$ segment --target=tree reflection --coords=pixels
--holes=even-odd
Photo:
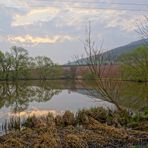
[[[105,100],[102,96],[98,94],[100,92],[95,91],[95,86],[93,82],[87,83],[85,87],[80,86],[79,83],[61,81],[22,81],[20,82],[16,81],[15,83],[13,82],[6,83],[6,82],[0,83],[0,108],[4,107],[9,108],[14,112],[14,113],[19,112],[26,110],[31,102],[44,102],[48,101],[54,97],[52,96],[58,95],[63,89],[67,89],[71,91],[75,91],[79,93],[97,98],[98,96],[100,100]],[[124,107],[129,108],[133,110],[139,110],[143,108],[148,106],[148,83],[137,83],[125,82],[120,89],[120,94],[118,99],[116,100],[118,104],[119,104]]]
[[[29,103],[34,101],[37,102],[45,102],[51,99],[54,95],[58,95],[60,92],[60,90],[58,89],[54,89],[51,84],[47,83],[44,80],[44,83],[41,82],[36,85],[35,85],[32,83],[24,82],[20,82],[16,81],[15,83],[1,83],[0,86],[0,108],[4,107],[4,106],[8,108],[9,107],[11,108],[12,112],[19,112],[23,111],[27,109],[29,105]]]
[[[115,100],[113,100],[121,106],[132,110],[140,110],[146,107],[148,107],[148,83],[144,83],[126,82],[122,82],[122,84],[118,91],[119,93],[119,97]],[[95,84],[92,82],[88,82],[90,83],[85,84],[85,88],[79,89],[76,91],[82,94],[90,96],[101,99],[101,100],[105,100],[98,91],[95,90]],[[108,92],[110,92],[109,90]],[[112,92],[114,92],[113,90]]]

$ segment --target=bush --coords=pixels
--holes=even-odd
[[[89,117],[91,117],[100,122],[103,123],[107,122],[108,115],[108,111],[101,107],[99,108],[100,107],[96,107],[94,108],[88,109],[84,109],[80,111],[77,113],[77,117],[75,118],[77,118],[77,122],[80,123],[84,124],[88,124],[89,120]]]
[[[76,121],[78,124],[82,124],[85,125],[89,123],[89,118],[88,117],[87,110],[83,109],[83,110],[78,111],[76,115]]]
[[[28,117],[24,124],[23,125],[23,126],[31,128],[34,128],[36,125],[38,121],[37,122],[38,119],[34,116],[30,116],[32,117]]]
[[[108,111],[101,107],[100,108],[96,107],[97,108],[92,108],[90,109],[90,113],[91,117],[92,117],[98,121],[101,121],[99,122],[103,123],[107,121],[108,114]]]
[[[63,116],[63,121],[64,125],[74,125],[75,123],[75,118],[73,113],[69,111],[66,111]]]
[[[55,124],[58,126],[62,126],[64,123],[63,118],[59,115],[58,114],[55,118]]]
[[[84,80],[94,80],[95,79],[94,75],[90,72],[88,72],[84,74],[83,77]]]

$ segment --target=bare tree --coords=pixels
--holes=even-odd
[[[117,102],[119,101],[117,101],[120,95],[120,93],[121,81],[118,81],[113,75],[115,70],[114,66],[110,60],[110,56],[108,55],[104,55],[103,52],[102,47],[102,43],[100,47],[101,48],[97,48],[95,40],[94,41],[91,35],[91,27],[89,23],[87,34],[88,34],[88,38],[84,41],[84,47],[85,53],[86,58],[80,59],[82,58],[76,57],[77,64],[80,66],[80,65],[84,65],[88,66],[89,72],[93,75],[95,86],[95,91],[97,91],[104,99],[104,100],[112,103],[116,105],[117,109],[122,110],[119,104]],[[87,87],[84,82],[81,81],[81,83],[86,90],[87,88]],[[96,97],[98,97],[97,95]]]
[[[144,42],[144,45],[148,46],[148,16],[144,16],[144,22],[145,23],[141,22],[137,24],[138,28],[136,31],[139,35],[141,39],[142,38]]]
[[[121,64],[121,68],[123,76],[124,79],[128,80],[132,80],[142,82],[147,82],[148,80],[148,18],[146,15],[144,18],[144,22],[138,24],[138,29],[136,30],[139,35],[142,39],[144,44],[134,50],[130,52],[122,54],[119,58],[118,58]]]

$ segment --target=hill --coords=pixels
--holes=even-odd
[[[131,52],[132,51],[140,46],[147,44],[145,43],[148,42],[148,38],[147,40],[140,40],[132,42],[126,45],[115,48],[104,53],[104,55],[111,55],[113,59],[115,59],[125,53]]]
[[[104,57],[108,57],[108,55],[111,61],[115,61],[118,57],[125,53],[127,53],[132,51],[140,46],[144,45],[147,41],[148,43],[148,39],[144,40],[141,40],[135,41],[123,46],[118,47],[108,51],[104,52],[103,55]],[[80,59],[76,61],[70,62],[64,65],[77,65],[79,63],[83,64],[81,65],[86,65],[86,62],[88,65],[88,58],[84,58]]]

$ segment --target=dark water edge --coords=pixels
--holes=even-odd
[[[67,78],[63,77],[61,78],[39,78],[41,79],[37,78],[20,78],[16,80],[10,79],[9,80],[5,79],[0,79],[1,82],[9,82],[24,81],[49,81],[47,80],[53,81],[51,80],[62,81],[60,80],[68,81],[66,80],[73,81],[81,80],[88,81],[93,81],[96,79],[90,78],[86,80],[85,78],[80,78],[82,77],[78,78],[80,77],[74,79],[72,78]],[[148,83],[148,80],[138,80],[126,79],[114,78],[111,80],[120,81],[130,82],[143,83]],[[109,78],[103,78],[103,80],[107,79]]]

